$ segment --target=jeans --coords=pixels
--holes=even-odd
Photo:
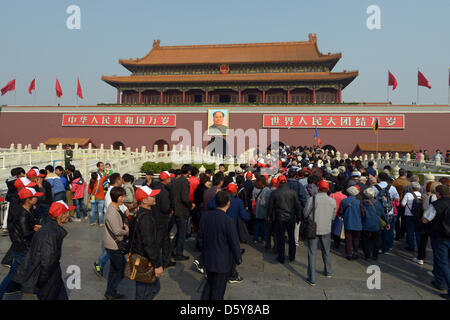
[[[11,277],[14,272],[19,266],[23,261],[25,258],[27,251],[17,252],[15,252],[11,250],[11,253],[13,257],[13,261],[10,269],[8,273],[1,283],[0,286],[0,300],[2,300],[4,295],[6,292],[11,282]]]
[[[405,216],[406,229],[407,233],[407,237],[408,247],[413,250],[415,249],[415,245],[414,241],[415,239],[418,249],[420,245],[420,240],[421,234],[418,229],[417,227],[416,218],[412,216]]]
[[[256,243],[258,241],[259,235],[259,229],[261,226],[262,238],[265,242],[266,237],[267,239],[266,229],[267,221],[264,219],[255,219],[253,233],[253,239]]]
[[[435,273],[439,274],[442,279],[438,279],[442,282],[436,281],[440,284],[443,284],[444,289],[446,283],[448,292],[450,294],[450,240],[441,240],[437,239],[435,243],[435,248],[434,252],[435,260]]]
[[[315,239],[307,239],[308,251],[308,280],[314,284],[316,280],[316,256],[319,243],[320,243],[321,250],[322,254],[322,258],[324,263],[325,274],[330,275],[332,271],[331,270],[330,250],[331,240],[331,233],[326,235],[317,235]]]
[[[85,216],[86,218],[87,214],[86,208],[84,204],[84,199],[82,198],[78,199],[73,199],[73,202],[76,207],[76,216],[79,220],[81,217],[81,212],[79,211],[82,211],[83,215],[84,218]]]
[[[156,281],[153,283],[145,283],[136,281],[136,293],[135,300],[153,300],[155,296],[159,293],[160,289],[160,279],[156,277]]]
[[[103,270],[105,266],[109,259],[109,256],[105,248],[102,253],[99,257],[97,261],[98,261],[98,265],[100,266],[101,270]]]
[[[394,241],[394,231],[396,223],[397,217],[398,216],[390,215],[388,217],[388,221],[390,226],[390,230],[382,230],[380,233],[380,247],[383,253],[387,252],[392,249]]]
[[[49,210],[50,206],[49,204],[42,203],[38,203],[35,211],[38,215],[38,222],[40,222],[42,218],[43,222],[44,223],[50,220],[49,214]]]
[[[91,202],[90,220],[90,224],[92,224],[96,222],[95,219],[95,213],[98,212],[98,218],[99,224],[103,224],[104,203],[104,200],[98,200],[96,199],[94,203]]]
[[[114,250],[106,249],[107,252],[111,261],[110,268],[108,276],[107,287],[105,294],[105,296],[115,296],[117,293],[117,288],[124,276],[125,260],[124,255],[120,254],[118,250]]]
[[[288,235],[289,249],[289,258],[291,261],[295,260],[296,249],[294,235],[295,223],[294,221],[290,222],[283,222],[277,221],[275,224],[275,229],[277,240],[278,262],[284,262],[285,256],[285,234],[287,230]]]

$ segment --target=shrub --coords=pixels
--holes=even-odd
[[[148,171],[153,171],[155,174],[163,171],[167,171],[171,169],[172,167],[172,163],[156,162],[145,162],[141,167],[141,172],[144,173]]]

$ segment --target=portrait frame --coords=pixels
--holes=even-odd
[[[229,134],[230,123],[229,118],[230,113],[230,109],[226,108],[208,108],[208,135],[213,136],[225,136]],[[226,127],[225,129],[221,128],[214,128],[214,120],[213,120],[215,112],[221,112],[223,115],[223,120],[222,125]]]

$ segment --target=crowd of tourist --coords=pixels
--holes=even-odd
[[[244,261],[245,251],[239,243],[251,243],[275,254],[279,263],[295,260],[297,247],[304,243],[308,249],[307,283],[316,286],[316,257],[319,247],[324,264],[324,277],[331,278],[333,274],[331,252],[342,254],[350,261],[361,259],[369,261],[391,254],[395,241],[405,241],[404,250],[414,252],[413,262],[423,265],[429,239],[433,252],[432,285],[439,290],[450,290],[450,180],[446,178],[425,180],[421,185],[419,177],[402,168],[395,179],[391,167],[375,168],[371,160],[365,168],[360,161],[336,159],[333,151],[304,147],[283,147],[256,156],[247,164],[241,164],[231,172],[222,164],[216,172],[208,170],[201,172],[195,167],[185,163],[180,169],[160,172],[146,172],[145,181],[137,186],[132,175],[114,172],[109,164],[97,163],[97,172],[92,172],[86,181],[70,163],[66,168],[48,166],[43,169],[33,167],[27,172],[22,168],[14,168],[7,182],[8,192],[6,199],[9,203],[7,226],[12,245],[2,264],[10,266],[10,271],[0,284],[0,300],[6,294],[21,291],[41,299],[67,299],[60,268],[62,242],[67,232],[62,226],[69,221],[76,223],[89,219],[90,226],[104,229],[103,243],[99,243],[99,257],[94,263],[95,272],[103,278],[105,265],[110,262],[104,299],[115,300],[124,297],[116,290],[124,276],[136,282],[136,300],[151,300],[157,295],[161,286],[160,279],[166,269],[175,266],[177,262],[191,259],[184,249],[186,239],[194,240],[198,254],[193,260],[193,265],[207,279],[201,297],[205,300],[223,299],[227,285],[245,281],[236,268]],[[87,215],[85,197],[91,206]],[[341,240],[345,244],[341,252]],[[448,292],[441,297],[449,298]]]

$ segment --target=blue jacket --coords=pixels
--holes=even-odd
[[[58,176],[55,174],[52,173],[47,175],[46,180],[51,186],[52,191],[52,195],[54,198],[55,194],[57,194],[61,192],[66,192],[66,188],[65,188],[63,183],[59,176]]]
[[[229,209],[227,211],[227,215],[232,218],[233,221],[237,231],[238,231],[238,216],[242,216],[241,217],[244,221],[248,221],[249,219],[249,214],[245,209],[242,200],[230,194],[230,201],[231,201]],[[216,210],[216,205],[215,196],[209,201],[208,206],[208,208],[212,210]]]
[[[344,226],[345,230],[362,231],[362,222],[360,206],[360,200],[353,196],[351,196],[342,200],[341,205],[343,209]]]
[[[307,199],[307,195],[305,187],[300,182],[295,179],[289,178],[287,181],[288,187],[296,192],[298,196],[299,200],[303,207],[307,206],[306,205]]]
[[[203,213],[200,222],[199,230],[197,238],[199,246],[202,252],[203,263],[207,271],[221,273],[229,273],[231,270],[232,257],[236,264],[240,264],[242,260],[240,249],[240,244],[237,230],[233,226],[233,220],[222,211],[217,209],[212,211],[207,211]]]
[[[374,200],[363,200],[363,205],[362,203],[364,217],[362,219],[363,230],[366,231],[376,232],[380,230],[380,223],[379,216],[387,223],[387,218],[384,212],[384,209],[379,201],[372,199]],[[372,207],[371,202],[373,205]]]

